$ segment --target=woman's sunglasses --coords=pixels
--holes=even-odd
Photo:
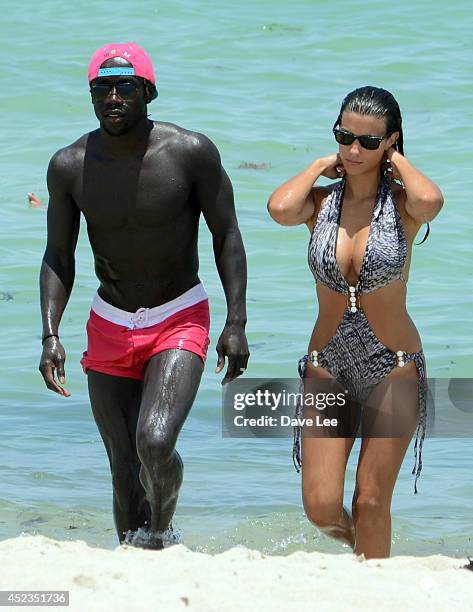
[[[351,145],[356,139],[363,148],[370,150],[374,150],[378,149],[381,143],[388,135],[387,133],[384,137],[380,137],[369,135],[356,135],[348,131],[337,128],[333,128],[333,132],[337,143],[344,145]]]
[[[138,84],[131,82],[120,82],[112,84],[112,83],[95,82],[90,85],[90,92],[97,98],[104,98],[111,94],[113,89],[120,98],[124,99],[129,98],[134,96],[139,88]]]

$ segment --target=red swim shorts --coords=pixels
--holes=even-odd
[[[141,308],[135,313],[127,312],[110,305],[96,294],[87,324],[88,347],[81,360],[81,364],[85,374],[90,370],[117,376],[143,380],[146,365],[151,357],[167,349],[182,349],[195,353],[205,362],[209,341],[210,320],[208,299],[202,284],[199,284],[177,298],[155,308]]]

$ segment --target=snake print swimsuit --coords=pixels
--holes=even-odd
[[[413,361],[417,367],[419,419],[414,450],[415,461],[412,473],[415,477],[414,490],[417,494],[417,481],[422,468],[422,448],[426,427],[426,371],[423,351],[408,353],[402,350],[394,352],[385,346],[373,333],[366,317],[360,307],[359,296],[376,290],[397,279],[404,280],[402,273],[407,251],[407,247],[401,218],[388,183],[383,177],[379,185],[366,247],[358,280],[355,285],[349,285],[341,272],[336,259],[337,238],[345,187],[345,179],[335,186],[319,215],[310,240],[308,254],[309,266],[316,280],[331,289],[347,296],[347,307],[333,337],[323,349],[306,355],[299,361],[299,376],[304,380],[307,363],[324,368],[346,388],[353,399],[363,404],[373,389],[396,366],[402,367],[408,362]],[[301,466],[300,437],[302,429],[296,426],[294,434],[293,459],[297,472]],[[303,406],[299,404],[295,413],[298,418],[303,417]]]

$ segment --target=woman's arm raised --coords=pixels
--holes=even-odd
[[[404,186],[406,197],[406,201],[405,205],[406,211],[414,220],[421,224],[429,222],[436,217],[442,207],[444,201],[442,193],[436,184],[424,175],[418,170],[406,158],[393,148],[390,148],[387,152],[387,157],[392,169],[393,178],[401,179]]]
[[[344,172],[342,163],[338,154],[333,154],[314,161],[304,170],[284,183],[273,192],[268,201],[268,212],[275,221],[283,225],[296,225],[306,223],[314,215],[316,206],[313,191],[314,184],[321,175],[334,179],[342,177]]]

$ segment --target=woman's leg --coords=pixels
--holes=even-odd
[[[346,466],[354,441],[355,430],[352,437],[330,437],[333,433],[325,431],[325,436],[320,429],[304,427],[302,431],[302,492],[304,508],[308,519],[323,533],[348,545],[353,548],[355,544],[355,534],[352,519],[349,512],[343,505],[344,486]],[[323,368],[309,365],[306,369],[306,394],[326,393],[330,384],[330,390],[335,393],[343,391],[343,387],[337,383],[332,375]],[[314,417],[317,413],[323,417],[328,416],[324,411],[305,410],[303,415],[307,418]]]
[[[403,368],[396,367],[374,389],[367,400],[363,416],[363,436],[356,477],[356,485],[352,507],[356,538],[355,554],[364,554],[366,558],[389,558],[391,545],[391,516],[390,511],[393,492],[402,462],[416,427],[418,418],[418,382],[415,364],[411,361]]]
[[[349,512],[343,505],[345,472],[348,459],[354,440],[349,438],[313,438],[303,437],[302,444],[303,465],[302,470],[302,491],[304,507],[308,519],[323,533],[348,545],[353,549],[355,545],[355,534],[353,522]]]

